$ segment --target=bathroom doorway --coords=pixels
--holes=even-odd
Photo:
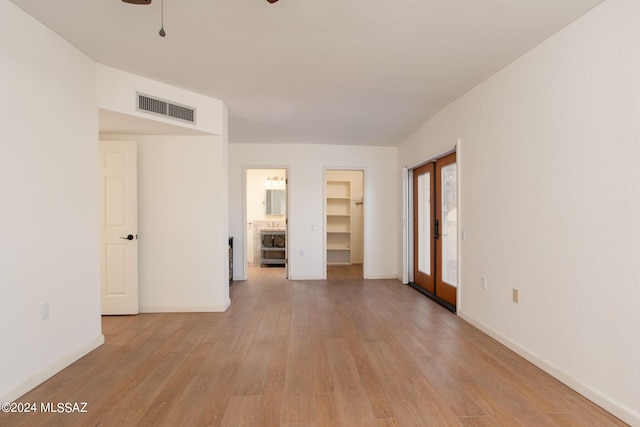
[[[288,174],[286,168],[247,168],[245,179],[245,198],[246,238],[245,242],[247,266],[247,277],[259,274],[268,274],[288,278]]]

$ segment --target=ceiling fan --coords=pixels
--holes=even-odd
[[[122,0],[123,2],[133,4],[145,5],[150,4],[152,0]],[[270,3],[274,3],[278,1],[279,0],[266,0]]]
[[[153,0],[122,0],[123,2],[131,4],[142,5],[146,5],[150,4]],[[163,23],[164,21],[163,14],[164,16],[164,6],[163,8],[164,1],[162,2],[161,11],[161,28],[159,32],[160,37],[165,37],[166,33],[164,29]],[[279,0],[267,0],[271,4],[276,2]]]

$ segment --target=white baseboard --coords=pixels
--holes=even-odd
[[[303,276],[297,275],[295,276],[290,276],[289,280],[296,281],[308,281],[323,280],[327,280],[319,276]],[[369,275],[363,279],[368,280],[387,280],[391,279],[395,280],[397,277],[394,275]]]
[[[407,285],[409,282],[409,281],[408,279],[405,283],[402,275],[398,275],[397,277],[396,275],[396,279],[402,283],[403,285]]]
[[[396,280],[398,276],[394,275],[366,275],[368,276],[364,279],[367,280]]]
[[[225,312],[229,307],[232,302],[228,298],[224,305],[215,305],[191,306],[155,305],[140,306],[139,309],[140,313],[168,313],[191,312]]]
[[[308,281],[315,280],[325,280],[321,277],[323,276],[312,276],[294,275],[290,275],[289,280],[296,281],[301,281],[310,280]]]
[[[30,376],[14,387],[0,394],[0,402],[11,402],[15,401],[22,396],[47,380],[87,354],[99,347],[105,342],[105,338],[102,334],[88,342],[77,349],[59,359],[50,365]]]
[[[640,413],[613,400],[607,396],[578,380],[549,362],[542,359],[517,343],[491,329],[484,324],[476,321],[463,313],[458,312],[458,316],[488,335],[555,378],[623,421],[633,426],[640,426]]]

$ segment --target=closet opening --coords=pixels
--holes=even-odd
[[[365,205],[364,194],[364,170],[325,169],[325,278],[338,279],[342,277],[352,277],[363,278],[364,266],[364,209]]]

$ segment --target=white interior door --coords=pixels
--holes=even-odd
[[[100,141],[99,159],[100,167],[100,245],[101,267],[101,297],[102,315],[138,314],[138,258],[137,227],[137,147],[135,141]]]

